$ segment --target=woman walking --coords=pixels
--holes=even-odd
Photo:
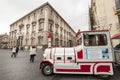
[[[36,55],[37,54],[35,46],[32,46],[31,50],[30,48],[30,62],[34,62],[34,58]]]
[[[16,55],[16,49],[15,45],[12,49],[12,53],[11,58],[14,56],[15,59]]]

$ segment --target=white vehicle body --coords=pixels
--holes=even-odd
[[[41,69],[43,73],[43,74],[48,75],[52,73],[53,71],[53,73],[74,74],[86,74],[103,75],[113,75],[113,68],[112,64],[114,61],[114,57],[111,44],[109,32],[107,31],[83,31],[85,32],[81,32],[81,45],[75,46],[77,47],[73,47],[67,48],[68,47],[54,48],[49,48],[45,49],[45,51],[43,55],[43,59],[40,64]],[[99,45],[97,41],[99,40],[100,36],[101,36],[106,40],[102,40],[106,42],[103,43],[105,44]],[[91,41],[97,40],[92,44],[89,39],[92,39],[93,37],[93,40]],[[52,69],[52,71],[49,70]],[[50,65],[50,69],[49,67]]]

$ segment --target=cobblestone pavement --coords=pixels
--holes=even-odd
[[[10,57],[11,55],[11,51],[6,49],[0,49],[0,80],[101,80],[103,79],[99,79],[92,75],[77,75],[73,74],[75,75],[69,74],[54,74],[50,76],[46,76],[42,75],[42,74],[39,69],[39,62],[41,61],[43,52],[39,52],[35,58],[35,62],[34,63],[30,63],[29,60],[29,55],[28,51],[19,51],[18,56],[16,58],[12,58]],[[120,80],[120,70],[119,72],[116,68],[115,71],[114,77],[113,75],[110,79],[106,79],[109,80]]]

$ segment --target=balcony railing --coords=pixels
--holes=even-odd
[[[25,34],[22,32],[18,32],[18,36],[23,36]]]
[[[39,31],[42,31],[43,29],[44,28],[40,28]]]
[[[53,32],[53,30],[51,29],[47,30],[50,32]]]

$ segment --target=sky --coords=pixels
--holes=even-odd
[[[90,1],[92,0],[0,0],[0,34],[8,33],[9,35],[10,28],[10,24],[11,24],[25,15],[38,7],[47,2],[49,2],[51,5],[61,16],[72,28],[76,33],[79,28],[81,31],[88,30],[89,22],[88,10],[90,6]]]

